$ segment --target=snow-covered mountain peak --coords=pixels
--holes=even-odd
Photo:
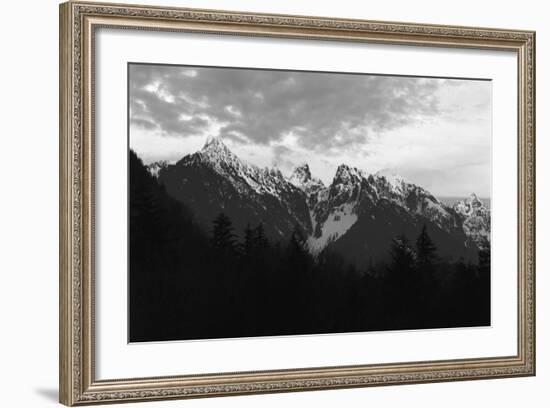
[[[269,168],[270,167],[265,167],[260,170],[265,176],[274,178],[279,180],[283,180],[284,179],[284,175],[282,174],[281,170],[275,167]]]
[[[399,174],[391,170],[385,169],[381,170],[380,170],[375,173],[376,176],[384,177],[389,180],[401,181],[403,182],[410,183],[410,181],[406,178]]]
[[[296,185],[296,184],[300,184],[300,185],[308,182],[308,181],[312,179],[311,171],[308,164],[307,163],[303,163],[294,169],[289,179],[289,181]]]
[[[297,195],[303,196],[302,190],[288,181],[277,167],[266,167],[262,168],[242,160],[227,147],[219,137],[209,137],[200,151],[184,157],[176,164],[181,167],[190,167],[205,166],[221,176],[236,191],[239,196],[261,200],[268,196],[273,197],[278,201],[283,202],[285,206]]]
[[[208,136],[204,145],[200,152],[209,155],[217,157],[232,156],[236,157],[229,149],[222,140],[219,136],[212,136]]]
[[[447,206],[427,190],[390,171],[382,170],[369,177],[369,181],[375,188],[378,196],[391,201],[397,204],[411,213],[417,215],[424,217],[433,222],[441,228],[448,231],[456,227],[456,221],[454,215]]]
[[[484,204],[478,197],[475,193],[471,193],[471,194],[465,201],[470,203],[472,206],[477,207],[485,206]]]
[[[222,211],[229,215],[233,220],[236,232],[243,231],[247,223],[254,225],[262,223],[266,226],[266,233],[273,239],[282,239],[289,236],[297,223],[308,234],[311,230],[311,223],[304,192],[289,182],[277,167],[260,167],[243,161],[227,147],[219,137],[209,137],[201,150],[183,157],[175,164],[160,172],[159,182],[165,185],[169,194],[184,202],[207,223],[214,218]]]
[[[395,173],[395,172],[387,170],[382,170],[375,173],[374,177],[384,180],[388,187],[394,192],[399,194],[403,194],[406,186],[411,185],[415,185],[404,177]]]
[[[337,169],[332,183],[333,185],[340,184],[346,184],[355,183],[361,180],[364,176],[361,170],[344,164],[341,164]]]
[[[294,169],[288,181],[292,184],[305,192],[309,195],[313,193],[316,193],[325,187],[322,181],[312,176],[311,171],[308,164],[304,163]]]
[[[208,135],[205,142],[204,146],[203,146],[202,150],[205,150],[211,148],[221,148],[225,147],[225,145],[222,140],[220,136],[214,135]]]
[[[212,164],[212,166],[221,171],[224,168],[230,168],[239,169],[250,166],[242,161],[227,147],[219,136],[208,136],[203,148],[194,155],[186,156],[192,158],[195,156],[203,160]]]
[[[169,166],[170,164],[172,164],[165,160],[161,160],[152,163],[146,166],[150,174],[156,178],[158,178],[161,170]]]
[[[474,215],[477,213],[487,210],[485,204],[479,199],[475,193],[472,193],[471,195],[464,199],[456,202],[453,207],[456,212],[463,215],[467,217]]]
[[[485,241],[490,241],[490,232],[491,228],[490,211],[485,205],[477,196],[476,194],[472,193],[469,197],[454,203],[453,210],[463,218],[463,228],[466,235],[480,247],[484,244]]]
[[[200,172],[200,178],[207,181],[196,186],[197,194],[206,194],[205,202],[212,206],[212,216],[220,209],[227,209],[231,202],[237,214],[245,203],[259,221],[269,218],[275,223],[271,232],[274,236],[286,237],[297,222],[309,233],[308,246],[313,252],[318,252],[331,242],[338,240],[354,227],[367,213],[373,223],[380,214],[376,211],[392,211],[386,216],[395,217],[409,217],[413,223],[419,224],[426,220],[433,223],[444,233],[453,234],[463,229],[470,242],[478,244],[490,237],[490,212],[474,193],[451,208],[441,202],[427,190],[392,172],[385,171],[369,174],[345,164],[339,165],[330,185],[325,186],[322,181],[314,177],[308,163],[300,164],[287,179],[276,166],[261,168],[243,161],[228,148],[219,137],[209,137],[201,150],[186,156],[172,166],[160,163],[148,170],[163,182],[171,183],[177,194],[189,201],[182,188],[182,183],[191,183],[194,172]],[[204,211],[198,206],[197,211]]]

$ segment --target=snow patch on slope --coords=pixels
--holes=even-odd
[[[324,222],[321,228],[322,234],[318,237],[310,236],[307,240],[307,246],[312,253],[319,253],[325,246],[334,241],[346,233],[357,221],[358,217],[354,210],[354,203],[348,203],[340,206],[331,213]]]
[[[375,176],[386,178],[385,179],[392,192],[399,194],[403,194],[406,185],[411,185],[412,183],[405,178],[395,173],[388,170],[381,170],[377,172],[376,171]]]
[[[153,177],[158,178],[159,176],[160,171],[168,166],[173,163],[164,160],[160,160],[152,163],[146,166],[146,167],[149,172]]]

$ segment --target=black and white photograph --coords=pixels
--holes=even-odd
[[[129,342],[168,341],[474,327],[491,326],[491,235],[492,81],[482,78],[449,78],[387,75],[378,73],[348,73],[136,63],[128,63],[128,275],[129,317],[128,338]]]

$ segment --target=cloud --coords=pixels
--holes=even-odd
[[[295,151],[283,145],[272,146],[273,161],[272,159],[272,166],[282,168],[288,169],[294,167],[294,161],[291,157],[295,155]]]
[[[417,120],[428,120],[439,113],[436,92],[444,80],[401,77],[266,70],[210,68],[131,64],[130,69],[130,89],[131,123],[135,126],[154,126],[166,135],[184,137],[206,134],[216,128],[222,137],[232,139],[237,142],[267,145],[280,141],[289,133],[296,135],[298,145],[316,150],[363,144],[373,135],[402,126]]]

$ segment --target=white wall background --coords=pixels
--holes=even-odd
[[[2,9],[3,20],[0,26],[0,192],[0,371],[2,387],[0,405],[4,407],[32,407],[55,406],[57,399],[57,349],[58,308],[57,261],[58,237],[57,227],[58,169],[58,0],[28,0],[24,2],[4,2]],[[192,407],[254,407],[305,406],[309,405],[363,407],[391,406],[456,407],[472,406],[539,407],[547,406],[550,395],[549,319],[546,315],[550,309],[549,278],[550,257],[544,249],[550,239],[550,218],[545,210],[550,204],[550,189],[545,188],[544,175],[550,171],[550,163],[544,158],[550,151],[550,141],[545,136],[550,130],[549,116],[542,114],[550,109],[549,78],[545,73],[550,72],[550,26],[544,1],[526,0],[521,2],[464,0],[458,2],[393,0],[366,2],[347,0],[324,2],[308,0],[278,0],[274,3],[248,0],[154,0],[158,4],[206,8],[433,23],[527,29],[537,30],[538,175],[538,244],[537,309],[538,376],[533,378],[494,380],[256,396],[148,403],[139,406]]]

